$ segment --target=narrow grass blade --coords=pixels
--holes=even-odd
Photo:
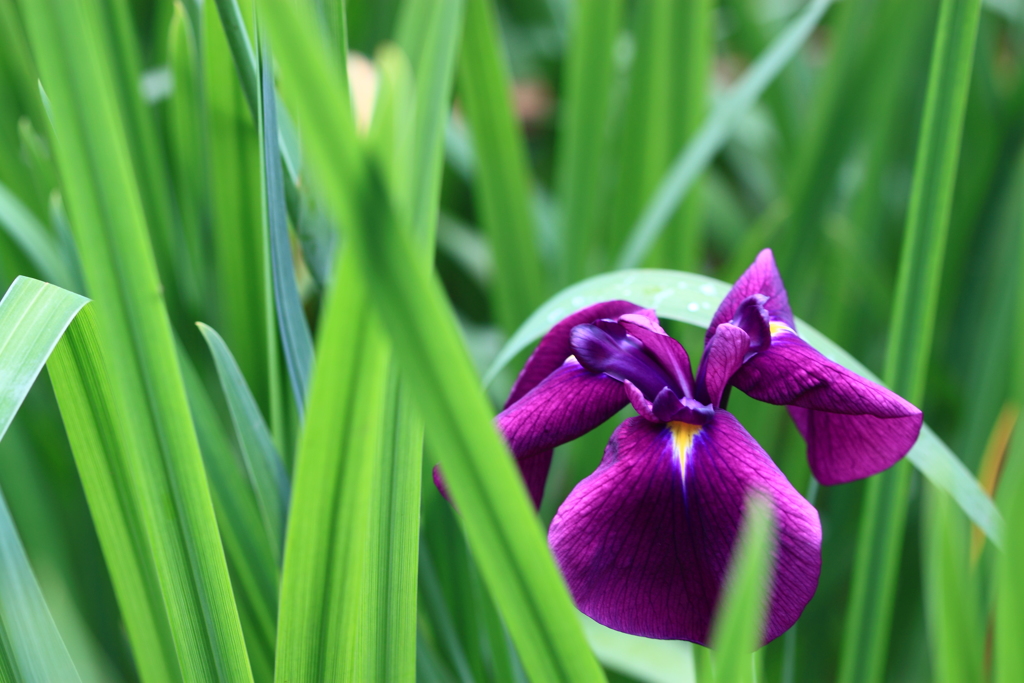
[[[966,103],[981,5],[980,0],[942,0],[934,44],[924,114],[919,140],[885,366],[884,378],[893,389],[917,405],[922,402],[931,347]],[[910,468],[901,464],[869,481],[863,510],[840,665],[840,681],[847,683],[881,680],[885,666],[899,563],[909,498]]]
[[[139,84],[142,71],[142,59],[139,44],[133,32],[132,8],[127,0],[115,0],[103,4],[101,16],[105,26],[103,40],[109,55],[107,62],[112,88],[111,93],[120,104],[121,131],[131,155],[137,191],[144,213],[150,241],[156,246],[153,251],[162,276],[170,283],[174,282],[178,269],[174,258],[178,253],[174,247],[176,232],[166,162],[161,156],[154,118],[143,101]],[[165,296],[172,310],[178,307],[176,288],[168,287]],[[40,66],[42,79],[47,81],[45,70]],[[66,175],[60,174],[66,185],[69,180]],[[56,94],[48,88],[48,94],[53,98]],[[54,131],[59,138],[58,127],[55,122]]]
[[[996,560],[996,569],[993,680],[997,683],[1011,683],[1024,678],[1024,650],[1019,646],[1024,640],[1024,584],[1021,580],[1021,569],[1024,565],[1024,433],[1018,429],[1011,444],[1010,460],[1001,487],[1000,499],[1006,519],[1008,533],[1003,551]]]
[[[307,259],[312,259],[310,269],[323,282],[333,263],[332,258],[334,242],[331,225],[321,219],[315,205],[300,181],[302,168],[297,136],[288,134],[294,128],[286,110],[279,107],[279,144],[281,160],[286,177],[284,188],[286,195],[288,212],[303,242],[303,250]],[[257,57],[238,0],[216,0],[216,5],[224,35],[237,70],[237,77],[253,120],[259,119],[260,103],[260,78]]]
[[[251,674],[201,455],[180,372],[173,335],[162,292],[120,104],[104,9],[91,3],[36,2],[23,7],[31,43],[52,105],[56,155],[87,286],[95,307],[113,390],[121,406],[131,406],[134,418],[125,424],[130,433],[130,465],[149,544],[156,566],[184,678],[214,681],[251,681]]]
[[[217,517],[218,525],[230,571],[241,623],[256,683],[269,683],[273,678],[280,554],[272,545],[246,465],[224,425],[202,379],[190,359],[179,344],[179,356],[192,414],[194,418]]]
[[[464,1],[436,2],[432,0],[405,0],[399,17],[396,40],[410,58],[416,80],[416,102],[410,171],[414,174],[410,213],[414,236],[428,245],[433,245],[437,229],[437,219],[442,173],[444,130],[449,119],[450,99],[454,77],[457,49],[462,32]]]
[[[268,1],[262,3],[282,71],[282,88],[306,134],[306,153],[332,203],[334,217],[347,231],[359,276],[365,277],[400,363],[428,429],[428,437],[441,457],[447,483],[463,518],[465,532],[488,587],[503,616],[529,676],[537,680],[600,681],[604,675],[589,652],[569,598],[545,544],[516,468],[490,422],[493,415],[481,390],[450,307],[437,280],[432,279],[406,233],[393,224],[387,197],[374,168],[367,168],[351,122],[345,118],[340,66],[330,60],[328,48],[316,38],[315,22],[305,6]]]
[[[205,134],[206,130],[202,124],[202,109],[201,64],[197,34],[191,16],[180,1],[175,3],[168,33],[168,59],[175,86],[168,100],[167,119],[171,168],[175,183],[181,239],[176,239],[171,246],[177,285],[190,311],[205,312],[210,309],[207,280],[211,241],[208,234],[209,222],[207,213],[209,184]]]
[[[412,403],[408,385],[401,381],[396,365],[392,359],[385,409],[382,448],[371,491],[368,579],[357,658],[358,680],[413,680],[416,675],[417,582],[419,557],[421,474],[424,424]],[[397,40],[407,50],[416,76],[415,93],[411,92],[406,63],[400,54],[389,49],[378,51],[381,81],[371,140],[381,158],[389,160],[391,183],[402,186],[407,203],[411,232],[422,248],[422,259],[432,259],[441,181],[443,130],[447,120],[457,44],[462,22],[463,2],[438,3],[427,0],[410,0],[402,5]],[[416,112],[410,122],[409,110]]]
[[[722,683],[754,683],[752,653],[761,646],[764,619],[773,572],[772,561],[775,542],[771,503],[754,496],[747,501],[743,528],[733,550],[727,579],[717,608],[712,633],[715,681]]]
[[[285,456],[284,445],[290,441],[285,433],[284,380],[281,364],[271,278],[269,246],[262,214],[262,190],[257,108],[249,111],[227,35],[218,20],[217,7],[212,3],[204,3],[203,55],[210,187],[210,230],[212,245],[214,316],[209,319],[231,349]]]
[[[381,451],[372,490],[367,586],[358,653],[358,673],[355,680],[415,681],[416,661],[417,582],[419,553],[421,480],[424,424],[413,405],[408,386],[401,381],[396,366],[392,361],[385,405]]]
[[[125,624],[128,639],[137,655],[135,660],[142,681],[149,683],[177,680],[181,677],[164,604],[156,565],[148,545],[140,495],[134,485],[131,458],[131,437],[127,428],[128,412],[116,393],[97,331],[96,317],[91,305],[80,313],[52,354],[48,367],[64,424]]]
[[[274,550],[279,563],[282,555],[290,485],[283,461],[273,443],[272,436],[239,368],[226,344],[217,332],[205,324],[199,323],[199,327],[211,351],[228,405],[251,485],[258,503],[270,547]]]
[[[704,123],[678,155],[634,226],[616,261],[616,268],[630,268],[641,264],[685,197],[688,190],[730,137],[744,114],[756,103],[761,95],[809,38],[834,0],[814,0],[790,23],[730,90],[712,109]]]
[[[300,419],[304,418],[306,397],[314,364],[313,341],[303,309],[297,286],[287,222],[284,189],[278,143],[277,109],[270,52],[265,44],[261,50],[260,91],[261,102],[260,119],[263,166],[264,215],[269,236],[272,282],[282,349]]]
[[[510,92],[511,81],[504,54],[493,0],[468,0],[459,69],[458,89],[471,131],[476,158],[474,193],[480,223],[489,236],[495,256],[495,278],[492,297],[496,317],[503,330],[512,331],[543,300],[545,286],[538,246],[538,235],[533,212],[531,177],[521,132],[514,118]]]
[[[39,221],[27,206],[4,185],[0,182],[0,226],[12,241],[22,250],[41,276],[56,285],[71,286],[73,281],[68,265],[61,255],[54,238]]]
[[[352,680],[356,665],[356,641],[366,589],[370,523],[369,500],[375,467],[381,451],[389,353],[386,339],[370,307],[369,294],[357,277],[352,250],[344,250],[322,320],[318,341],[319,355],[309,399],[309,411],[298,448],[281,583],[276,675],[278,683],[329,680]]]
[[[1005,465],[1000,478],[998,501],[1006,519],[1007,532],[1005,544],[995,563],[995,613],[993,637],[993,680],[997,683],[1010,683],[1024,678],[1024,650],[1019,645],[1024,639],[1024,586],[1021,580],[1021,569],[1024,565],[1024,427],[1018,417],[1008,448]],[[1018,351],[1012,358],[1010,396],[1011,410],[1018,410],[1024,403],[1024,356],[1019,353],[1020,344],[1024,341],[1024,278],[1019,277],[1016,286],[1016,304],[1012,337]],[[1019,239],[1016,257],[1024,256],[1024,239]],[[1018,235],[1024,236],[1024,217],[1018,217]]]
[[[980,626],[978,573],[970,567],[970,559],[967,521],[958,514],[951,500],[945,493],[930,486],[925,493],[924,506],[924,555],[923,562],[926,620],[931,643],[931,657],[936,680],[945,681],[979,682],[985,680],[983,668],[984,631]]]
[[[584,274],[597,242],[599,219],[597,196],[602,178],[601,159],[606,148],[612,110],[612,94],[615,77],[613,57],[615,42],[620,29],[623,3],[619,0],[608,0],[604,2],[584,2],[574,4],[566,66],[564,103],[559,106],[558,133],[556,155],[556,190],[560,201],[564,265],[563,280],[573,282]]]
[[[576,311],[601,301],[624,299],[656,310],[661,317],[707,328],[714,312],[730,288],[727,283],[697,274],[657,269],[633,269],[594,276],[561,291],[538,308],[508,340],[485,373],[484,384],[489,384],[507,364],[560,320]],[[998,546],[1002,541],[1002,519],[994,504],[973,475],[941,439],[926,424],[917,442],[906,457],[932,484],[951,495],[965,514]],[[882,381],[851,355],[805,322],[797,319],[798,333],[828,358],[877,383]]]

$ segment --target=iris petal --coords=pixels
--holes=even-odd
[[[774,331],[771,346],[745,363],[733,377],[733,384],[755,399],[779,405],[795,406],[798,410],[790,410],[795,422],[807,441],[809,462],[813,473],[824,484],[838,484],[870,476],[891,466],[906,454],[916,441],[923,419],[920,410],[893,392],[829,360],[786,327],[773,324]]]
[[[699,390],[697,398],[716,407],[720,405],[723,392],[734,374],[743,363],[750,345],[750,338],[746,331],[732,324],[725,323],[720,325],[708,343],[699,369],[697,383]]]
[[[554,326],[543,338],[527,362],[513,386],[505,406],[506,408],[517,401],[550,374],[559,368],[572,353],[570,346],[570,335],[572,328],[577,325],[607,318],[613,319],[626,314],[638,315],[657,324],[657,319],[653,311],[623,300],[613,300],[592,305],[566,317]]]
[[[516,458],[535,504],[540,506],[553,448],[576,438],[597,427],[625,406],[627,399],[621,383],[608,377],[590,373],[574,360],[568,360],[518,401],[498,415],[495,422]]]
[[[626,421],[614,432],[600,467],[576,487],[558,511],[549,531],[549,542],[580,610],[600,623],[620,631],[648,637],[705,643],[743,514],[743,504],[750,492],[761,491],[773,500],[778,538],[775,571],[764,640],[774,639],[794,623],[815,591],[820,570],[820,524],[816,510],[795,491],[775,464],[731,414],[718,410],[711,421],[702,427],[680,423],[658,425],[638,417]]]
[[[779,320],[793,328],[794,322],[786,291],[774,261],[773,255],[770,249],[763,249],[753,263],[737,281],[718,308],[706,333],[705,342],[709,341],[720,324],[732,321],[744,300],[755,294],[762,294],[768,298],[764,305],[772,319]]]
[[[622,325],[611,321],[599,321],[593,324],[580,324],[571,331],[571,347],[577,359],[589,371],[596,374],[603,373],[620,381],[629,380],[646,396],[653,400],[665,386],[674,387],[681,393],[678,384],[636,338],[626,333]]]

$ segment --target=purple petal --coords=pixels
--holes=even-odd
[[[796,425],[808,444],[808,459],[812,474],[824,485],[836,485],[864,478],[889,468],[907,453],[918,438],[923,418],[920,412],[902,417],[884,418],[871,415],[851,415],[811,410],[790,405],[788,409]]]
[[[789,329],[775,324],[772,342],[768,348],[747,361],[733,377],[733,384],[753,398],[771,403],[805,409],[790,412],[808,443],[808,455],[812,471],[822,484],[839,484],[873,475],[889,467],[903,457],[916,441],[923,418],[920,410],[895,393],[829,360]]]
[[[787,294],[770,249],[763,249],[753,263],[736,282],[717,310],[707,331],[705,342],[709,341],[720,324],[732,321],[743,301],[754,294],[762,294],[769,298],[764,304],[772,319],[779,320],[794,328],[793,316],[789,306]]]
[[[722,323],[707,344],[698,374],[697,385],[700,389],[697,398],[716,407],[720,405],[723,392],[734,374],[743,363],[750,345],[750,336],[741,328],[729,323]]]
[[[553,448],[576,438],[600,425],[625,406],[627,400],[621,383],[606,376],[592,374],[573,360],[569,360],[524,396],[496,417],[495,422],[516,458],[535,504],[539,506],[543,493]]]
[[[639,324],[631,320],[637,316],[623,316],[620,324],[625,331],[640,340],[649,352],[672,377],[685,395],[693,395],[693,389],[692,369],[688,355],[681,343],[664,332],[658,325],[656,330],[648,325]]]
[[[628,314],[638,315],[648,319],[657,325],[657,319],[653,312],[626,301],[615,300],[596,304],[580,310],[557,323],[543,338],[528,360],[512,388],[505,407],[512,405],[549,375],[560,367],[565,359],[572,355],[570,347],[570,331],[578,324],[589,323],[606,318],[615,318]]]
[[[820,571],[820,523],[816,510],[796,492],[773,462],[731,414],[719,410],[703,428],[678,422],[660,426],[638,417],[625,421],[613,434],[600,467],[576,487],[558,511],[549,531],[549,542],[580,610],[600,623],[626,633],[662,639],[680,639],[705,644],[742,518],[744,502],[750,492],[761,491],[773,501],[778,536],[773,584],[764,641],[772,640],[793,625],[815,591]]]
[[[646,396],[653,398],[666,386],[672,387],[683,393],[678,384],[637,338],[626,333],[622,324],[611,321],[598,321],[593,324],[582,324],[574,327],[571,333],[571,348],[576,358],[586,369],[595,374],[603,373],[620,381],[629,380]]]

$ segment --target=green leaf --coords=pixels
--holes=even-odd
[[[169,619],[183,678],[210,681],[251,681],[250,668],[199,447],[181,375],[175,344],[156,265],[117,89],[118,85],[104,8],[94,4],[38,2],[23,7],[31,45],[52,105],[56,156],[87,287],[93,301],[116,406],[131,407],[132,420],[127,421],[129,467]]]
[[[181,678],[155,562],[148,545],[140,495],[134,486],[128,412],[116,393],[97,331],[94,309],[90,305],[78,315],[50,357],[48,368],[64,424],[124,621],[128,639],[137,655],[135,660],[141,679],[147,683],[157,683]]]
[[[304,417],[306,397],[314,364],[313,340],[302,306],[296,279],[287,222],[284,189],[278,143],[277,109],[270,52],[264,44],[261,51],[260,89],[261,103],[260,117],[264,211],[270,249],[272,282],[282,349],[300,421]]]
[[[284,464],[274,444],[269,430],[241,371],[224,341],[216,331],[204,324],[197,323],[211,351],[232,418],[236,435],[253,491],[259,506],[264,527],[270,545],[279,563],[283,550],[285,524],[290,486]]]
[[[396,366],[392,361],[388,383],[379,460],[371,490],[367,582],[359,646],[358,674],[354,680],[415,681],[416,663],[417,582],[419,563],[420,506],[424,425],[413,405],[408,386],[400,381]]]
[[[272,545],[246,465],[220,418],[219,412],[191,360],[179,344],[179,356],[191,410],[195,423],[229,569],[254,678],[257,683],[269,683],[273,678],[279,572],[281,551]]]
[[[172,245],[178,287],[192,312],[208,310],[208,291],[209,235],[205,234],[208,226],[209,184],[207,160],[203,146],[205,131],[202,124],[200,65],[196,28],[181,1],[175,3],[168,33],[168,57],[174,80],[174,89],[168,100],[168,131],[171,167],[177,192],[181,239]]]
[[[742,530],[733,551],[729,569],[714,620],[711,639],[715,659],[714,679],[720,683],[754,683],[752,653],[760,647],[772,574],[772,560],[775,544],[774,523],[770,501],[756,496],[747,500]]]
[[[54,238],[39,221],[27,206],[4,185],[0,182],[0,227],[23,252],[42,277],[58,285],[71,286],[73,280],[68,264],[61,255]]]
[[[883,377],[893,389],[915,404],[922,404],[930,356],[965,113],[981,5],[981,0],[943,0],[936,30],[923,118],[919,138]],[[869,481],[863,509],[840,664],[840,681],[847,683],[880,681],[886,663],[898,572],[910,493],[910,468],[901,464]]]
[[[510,91],[511,81],[504,54],[493,0],[468,0],[459,69],[458,89],[471,132],[476,158],[474,193],[480,224],[488,234],[495,257],[495,276],[492,296],[496,318],[505,331],[512,331],[541,302],[545,293],[544,278],[538,248],[538,234],[533,212],[531,179],[523,138],[513,114]]]
[[[507,364],[560,320],[576,311],[598,302],[616,299],[625,299],[642,306],[654,308],[661,317],[707,328],[715,311],[730,288],[729,284],[702,275],[657,269],[632,269],[594,276],[561,291],[538,308],[509,339],[485,373],[484,384],[488,385]],[[994,504],[971,473],[941,439],[926,424],[917,442],[906,457],[932,484],[951,495],[963,511],[997,546],[1001,541],[1001,518]],[[873,381],[881,381],[847,352],[802,320],[797,319],[798,334],[828,358]]]
[[[449,117],[451,91],[454,78],[456,52],[462,32],[464,1],[436,2],[432,0],[405,0],[399,17],[396,39],[408,56],[416,79],[416,101],[412,148],[409,170],[414,174],[410,206],[410,214],[414,235],[428,245],[433,245],[437,229],[437,218],[441,187],[444,133]]]
[[[0,679],[45,683],[49,681],[79,681],[79,676],[44,600],[4,498],[0,495],[0,649]],[[18,277],[0,302],[0,386],[4,387],[0,401],[0,439],[4,435],[42,368],[67,327],[88,300],[81,296],[29,278]]]
[[[308,414],[298,445],[281,583],[276,674],[278,683],[352,679],[357,663],[357,635],[367,582],[371,486],[381,449],[389,355],[387,341],[370,306],[369,297],[355,271],[352,249],[345,249],[321,320],[318,338],[318,359],[310,392]]]
[[[566,79],[564,101],[559,107],[556,159],[556,187],[560,203],[566,280],[574,281],[587,270],[588,260],[598,243],[599,210],[600,202],[596,201],[603,177],[600,162],[604,160],[612,110],[612,94],[615,77],[613,58],[614,45],[620,29],[622,0],[608,0],[603,2],[582,2],[574,4],[569,46],[565,67]]]
[[[1024,584],[1021,580],[1021,569],[1024,565],[1024,434],[1018,429],[1014,436],[1008,456],[1007,470],[1000,488],[1000,499],[1006,519],[1008,533],[1003,551],[996,560],[996,578],[994,636],[994,682],[999,683],[1011,683],[1024,678],[1024,650],[1019,646],[1024,640]],[[1020,309],[1024,314],[1024,298]],[[1017,371],[1024,371],[1023,365]]]
[[[258,127],[258,108],[248,109],[226,32],[217,19],[217,9],[213,3],[204,3],[203,53],[210,189],[210,231],[212,247],[214,315],[207,319],[226,340],[277,440],[276,444],[286,458],[285,444],[292,440],[285,435],[284,379],[281,365],[271,279],[268,235],[263,223],[261,165]]]
[[[303,243],[304,254],[309,261],[310,269],[322,283],[331,269],[334,240],[331,226],[323,220],[315,205],[300,181],[302,171],[297,136],[287,110],[279,106],[277,114],[279,121],[279,145],[281,160],[288,180],[284,184],[289,215]],[[216,6],[225,38],[236,67],[236,73],[253,121],[259,119],[260,103],[260,78],[255,50],[237,0],[216,0]]]
[[[581,614],[580,616],[587,639],[598,660],[607,668],[626,675],[642,683],[697,683],[692,644],[684,641],[665,641],[635,636],[610,629]]]
[[[834,0],[812,0],[804,10],[793,19],[728,92],[712,109],[704,123],[678,155],[634,226],[616,262],[618,268],[634,267],[642,263],[691,187],[732,135],[742,118],[757,102],[761,95],[809,38]]]
[[[967,520],[957,513],[948,495],[929,486],[925,492],[923,511],[923,550],[922,565],[927,627],[932,647],[931,654],[936,680],[945,681],[979,682],[985,680],[982,662],[985,636],[979,607],[982,603],[979,599],[978,572],[970,568],[969,533]]]
[[[328,196],[336,222],[345,228],[358,273],[373,292],[373,305],[383,320],[401,368],[427,426],[427,436],[442,459],[446,481],[463,518],[463,527],[484,579],[499,608],[529,676],[536,680],[601,681],[603,674],[587,648],[569,598],[546,545],[514,463],[491,423],[493,415],[474,371],[452,311],[437,280],[431,277],[406,230],[396,224],[376,167],[367,166],[345,103],[341,70],[318,35],[312,15],[305,5],[267,1],[261,3],[281,69],[281,88],[304,132],[308,158]]]
[[[424,424],[413,405],[408,385],[402,380],[392,359],[385,408],[382,447],[370,494],[370,539],[367,568],[368,580],[361,627],[356,680],[414,680],[416,673],[417,584],[419,557],[421,474]],[[421,245],[423,260],[432,259],[441,179],[443,132],[450,101],[456,49],[461,28],[463,7],[461,2],[436,3],[429,0],[411,0],[403,4],[398,29],[398,42],[408,50],[416,76],[415,93],[410,83],[410,68],[400,50],[389,48],[378,49],[377,60],[381,77],[370,141],[379,157],[388,163],[392,186],[400,187],[406,203],[412,233]]]

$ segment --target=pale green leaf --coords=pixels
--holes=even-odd
[[[556,323],[573,312],[602,301],[622,299],[657,310],[658,316],[705,328],[709,325],[715,311],[730,288],[729,284],[702,275],[657,269],[632,269],[598,275],[564,289],[539,307],[508,340],[484,376],[485,385],[493,380],[503,368],[532,342],[538,339]],[[933,484],[951,495],[965,514],[997,544],[1001,541],[1001,518],[992,500],[982,489],[975,478],[944,442],[926,425],[906,458]],[[881,380],[847,352],[806,323],[797,319],[798,333],[826,357],[876,382]]]

